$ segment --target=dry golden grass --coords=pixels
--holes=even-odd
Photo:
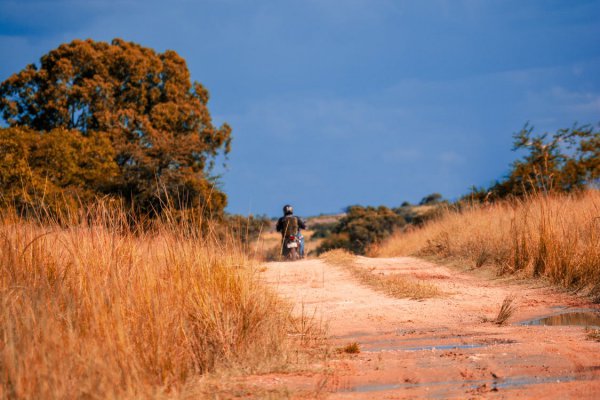
[[[281,234],[277,232],[263,232],[255,241],[253,245],[254,252],[257,259],[264,261],[272,261],[280,259],[281,249]]]
[[[504,299],[497,316],[494,322],[498,325],[504,325],[508,320],[512,316],[516,310],[516,307],[514,303],[515,297],[510,295]]]
[[[440,296],[443,293],[434,285],[424,282],[415,281],[398,275],[382,275],[376,274],[355,264],[356,256],[344,250],[336,249],[322,254],[320,258],[330,264],[340,266],[348,271],[363,284],[393,297],[400,298],[422,299]]]
[[[594,329],[586,328],[586,336],[588,340],[590,340],[600,342],[600,329]]]
[[[524,200],[499,203],[487,206],[475,207],[459,212],[449,212],[439,219],[428,223],[424,227],[395,235],[378,249],[378,256],[431,255],[443,258],[454,258],[469,262],[475,267],[487,264],[495,265],[500,273],[515,272],[534,277],[543,276],[564,287],[587,288],[592,293],[600,293],[600,190],[591,190],[577,195],[534,196]]]
[[[339,353],[355,354],[359,354],[361,352],[359,343],[357,342],[352,342],[344,346],[338,348],[337,351]]]
[[[346,267],[355,265],[356,257],[355,255],[345,250],[340,249],[336,249],[323,253],[318,257],[326,262],[333,265]]]
[[[3,215],[0,222],[0,398],[46,399],[57,398],[118,398],[179,397],[195,391],[193,384],[204,373],[224,368],[258,370],[285,362],[290,308],[260,283],[242,248],[233,240],[221,241],[195,233],[194,229],[163,223],[149,233],[132,233],[120,221],[127,218],[120,213],[97,212],[93,222],[66,227],[56,224],[27,222],[10,215]]]

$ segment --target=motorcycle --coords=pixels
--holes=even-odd
[[[284,259],[292,261],[300,259],[300,238],[295,235],[290,235],[284,238],[282,249],[282,255]]]

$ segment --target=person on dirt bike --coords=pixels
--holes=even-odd
[[[293,215],[293,207],[290,205],[284,205],[283,210],[284,216],[279,219],[276,226],[276,230],[282,234],[282,238],[283,240],[286,236],[293,235],[297,236],[300,242],[300,257],[303,258],[304,256],[304,238],[301,233],[301,229],[306,229],[306,225],[304,221],[300,218]]]

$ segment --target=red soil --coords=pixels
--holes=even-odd
[[[296,310],[326,323],[329,341],[335,349],[357,341],[361,351],[357,354],[333,353],[310,372],[286,373],[250,377],[246,381],[250,386],[285,393],[292,398],[368,399],[441,398],[522,398],[589,399],[600,398],[600,343],[588,339],[583,326],[521,326],[516,322],[575,309],[599,309],[584,299],[544,286],[538,282],[499,278],[489,274],[464,272],[412,258],[375,259],[358,258],[359,266],[384,274],[401,274],[409,278],[434,284],[446,294],[441,297],[423,300],[400,299],[392,298],[361,285],[345,270],[314,259],[290,263],[269,263],[263,277],[282,295],[297,305]],[[508,295],[515,295],[516,312],[504,327],[488,321],[495,318],[504,299]]]

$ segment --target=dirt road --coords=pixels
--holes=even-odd
[[[291,397],[319,397],[335,399],[462,398],[566,398],[589,399],[600,398],[600,343],[588,339],[584,326],[522,326],[519,322],[538,317],[578,310],[600,308],[581,299],[535,283],[465,272],[411,258],[373,259],[360,257],[355,263],[375,274],[401,274],[409,278],[434,284],[446,294],[436,298],[419,300],[392,298],[363,286],[344,268],[330,265],[315,259],[290,263],[268,263],[263,278],[282,295],[297,305],[296,310],[326,323],[330,341],[335,349],[357,341],[361,350],[358,354],[335,353],[324,365],[321,372],[280,374],[256,377],[256,385],[286,388]],[[517,310],[506,326],[499,326],[488,320],[495,318],[504,298],[514,294]]]

